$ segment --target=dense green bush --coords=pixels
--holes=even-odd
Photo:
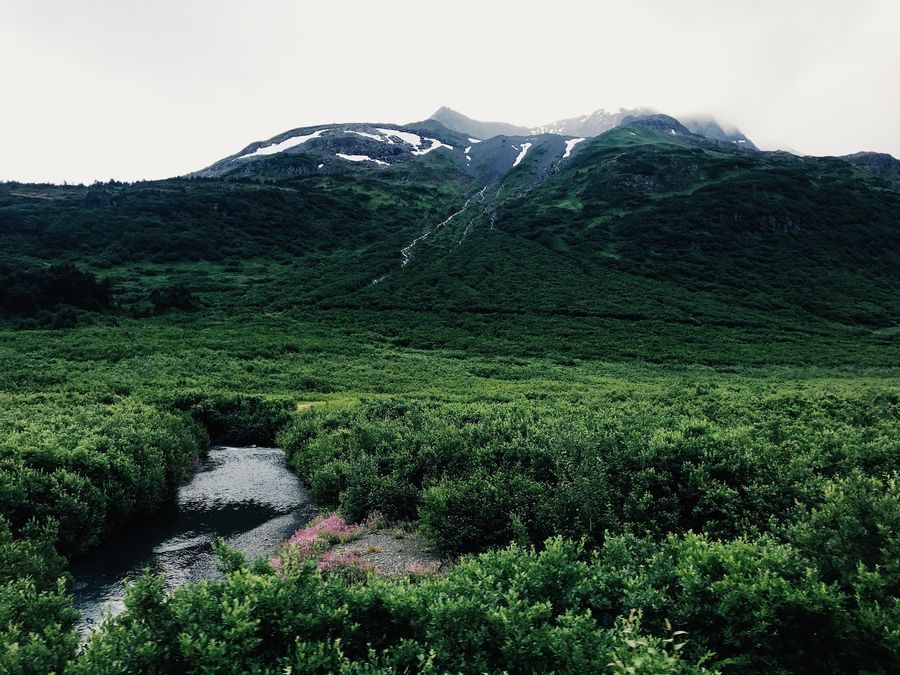
[[[161,314],[171,310],[190,311],[194,310],[200,307],[200,303],[191,290],[183,284],[177,284],[153,289],[149,295],[149,300],[155,314]]]
[[[326,579],[310,564],[277,574],[261,565],[233,570],[224,583],[205,583],[182,588],[168,599],[159,580],[145,576],[129,593],[126,611],[93,638],[86,653],[69,669],[72,673],[96,673],[117,662],[143,672],[271,672],[292,667],[297,672],[398,672],[530,672],[535,671],[669,673],[705,672],[695,657],[683,658],[685,637],[664,628],[656,637],[644,631],[639,614],[629,613],[605,624],[591,615],[589,598],[582,593],[599,566],[582,561],[578,547],[554,541],[541,553],[518,548],[471,559],[452,570],[447,577],[412,580],[371,578],[360,583],[348,583],[335,576]]]
[[[257,444],[264,445],[273,443],[277,432],[291,420],[290,403],[284,400],[270,400],[252,396],[234,395],[216,395],[212,396],[196,395],[189,395],[177,400],[175,404],[178,408],[185,410],[200,424],[205,428],[212,442],[225,444],[244,445]]]
[[[0,413],[0,510],[16,532],[33,519],[43,522],[53,518],[59,525],[58,544],[66,551],[82,551],[96,543],[102,535],[122,525],[135,516],[151,512],[172,496],[194,460],[207,448],[206,434],[188,417],[130,401],[102,404],[83,401],[81,405],[50,399],[5,398]]]
[[[41,674],[61,671],[74,654],[79,640],[72,627],[78,615],[65,591],[64,577],[65,561],[57,552],[78,553],[98,542],[100,538],[138,516],[150,513],[171,497],[195,458],[207,448],[206,434],[188,417],[131,401],[103,403],[87,400],[60,400],[49,397],[4,397],[0,414],[0,672]]]
[[[71,627],[77,616],[62,582],[65,561],[55,551],[56,527],[48,523],[42,526],[31,520],[15,537],[6,518],[0,515],[0,673],[32,673],[36,675],[62,671],[66,663],[74,654],[78,639]]]
[[[537,544],[553,533],[600,544],[607,532],[662,535],[693,530],[724,538],[768,532],[776,522],[789,523],[794,512],[816,507],[824,498],[822,482],[864,473],[876,482],[889,480],[900,459],[900,413],[894,399],[866,394],[846,396],[778,396],[759,401],[697,391],[650,401],[641,396],[598,402],[596,407],[560,403],[450,404],[410,400],[371,401],[351,410],[306,412],[278,436],[292,464],[310,485],[313,498],[358,520],[374,509],[399,519],[421,519],[423,531],[435,547],[451,553],[477,551],[514,540]],[[883,539],[874,528],[893,528],[883,504],[855,538],[877,548]],[[848,544],[848,555],[867,561],[873,556]],[[856,567],[844,559],[843,569]]]
[[[619,394],[570,406],[562,400],[480,404],[380,398],[349,409],[306,411],[278,435],[294,467],[306,478],[320,503],[341,508],[352,519],[386,507],[394,517],[419,518],[420,530],[436,548],[453,554],[484,550],[513,541],[539,545],[551,532],[582,540],[593,550],[590,574],[571,590],[557,578],[540,593],[573,593],[603,626],[637,609],[652,634],[664,634],[668,622],[692,636],[687,652],[695,659],[714,651],[717,666],[732,672],[844,672],[856,669],[886,673],[900,653],[897,628],[900,609],[897,557],[900,516],[896,470],[900,456],[900,409],[891,391],[816,392],[765,390],[753,395],[738,390],[672,387],[659,397]],[[506,555],[482,556],[478,564],[460,566],[481,580],[511,583],[520,577],[540,586],[535,570],[519,568],[520,549]],[[459,617],[461,625],[482,625],[474,617]]]
[[[445,480],[424,491],[420,508],[421,530],[436,549],[452,553],[465,553],[485,550],[492,546],[503,545],[513,540],[519,540],[527,543],[550,531],[557,519],[549,507],[553,488],[546,483],[511,472],[488,473],[480,468],[469,477]]]
[[[852,596],[833,585],[823,583],[815,567],[794,548],[767,538],[718,542],[693,534],[656,541],[629,536],[608,538],[601,549],[589,555],[582,546],[551,538],[540,551],[515,546],[464,560],[443,577],[406,580],[374,577],[351,583],[335,575],[325,578],[312,565],[286,566],[276,574],[263,563],[233,567],[226,581],[187,586],[166,597],[159,580],[147,577],[138,582],[127,599],[127,611],[94,637],[72,672],[94,672],[116,662],[132,664],[138,670],[156,672],[253,672],[290,666],[314,672],[363,667],[431,672],[699,672],[699,663],[730,672],[889,672],[898,657],[877,633],[860,633],[865,611]]]
[[[64,305],[98,311],[108,309],[112,303],[111,286],[109,279],[98,280],[93,274],[80,270],[73,264],[56,264],[43,269],[12,270],[0,267],[0,315],[7,314],[22,316],[33,316],[44,310],[54,310]]]

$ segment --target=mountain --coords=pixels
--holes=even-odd
[[[526,155],[542,158],[539,163],[528,163],[532,168],[531,184],[538,183],[578,151],[586,136],[566,135],[543,127],[530,130],[509,125],[489,125],[490,129],[461,115],[454,117],[449,109],[441,108],[443,120],[460,125],[453,130],[435,118],[403,126],[373,123],[330,124],[292,129],[266,140],[252,143],[242,150],[190,175],[207,178],[215,177],[285,179],[305,176],[345,174],[368,169],[395,171],[417,170],[410,166],[427,156],[434,162],[449,162],[473,178],[485,183],[493,182],[520,164]],[[657,127],[694,143],[731,143],[695,133],[675,118],[640,111],[622,111],[612,116],[593,116],[580,124],[579,129],[598,129],[608,124],[613,128],[623,124],[634,123]],[[493,134],[499,127],[517,132]],[[475,131],[491,131],[477,138]]]
[[[616,112],[599,109],[588,115],[564,119],[529,129],[503,123],[484,123],[467,117],[447,107],[442,107],[430,117],[440,122],[449,129],[481,138],[502,134],[511,135],[542,134],[550,133],[578,137],[592,137],[613,129],[629,118],[655,115],[658,111],[648,108],[622,109]],[[691,132],[715,140],[733,143],[737,147],[743,150],[758,150],[754,143],[735,127],[721,125],[714,119],[707,117],[688,117],[680,120]]]
[[[67,187],[4,185],[0,190],[0,268],[35,270],[50,261],[118,271],[110,305],[143,312],[153,279],[127,270],[174,265],[166,275],[208,301],[269,310],[342,313],[347,321],[358,312],[410,344],[464,345],[468,330],[526,349],[569,350],[596,357],[609,353],[676,360],[743,361],[850,360],[881,363],[897,356],[885,343],[900,324],[900,235],[896,223],[900,192],[873,171],[892,162],[878,158],[819,158],[740,150],[735,144],[698,135],[670,116],[625,116],[616,127],[591,139],[546,133],[474,139],[432,120],[405,126],[366,123],[298,128],[250,145],[189,177],[148,183]],[[238,271],[244,260],[260,266],[252,287]],[[206,282],[194,274],[196,265],[225,266]],[[448,328],[448,316],[465,317],[466,330]]]

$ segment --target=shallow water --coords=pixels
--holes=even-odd
[[[172,589],[187,582],[218,577],[216,558],[210,545],[219,537],[224,537],[230,545],[243,551],[248,560],[273,552],[291,534],[305,523],[314,511],[298,478],[287,467],[283,451],[276,448],[256,448],[214,447],[191,478],[179,489],[177,504],[147,520],[132,524],[113,534],[110,539],[72,563],[71,570],[74,580],[71,588],[76,607],[83,615],[78,629],[84,633],[99,624],[108,614],[122,612],[125,583],[141,574],[144,569],[164,576],[167,588]]]

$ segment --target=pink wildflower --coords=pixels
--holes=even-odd
[[[353,552],[347,552],[337,553],[333,551],[328,551],[323,555],[318,564],[318,568],[323,571],[333,571],[340,568],[347,567],[356,567],[365,571],[368,567],[361,557]]]
[[[329,544],[347,540],[363,528],[358,525],[349,525],[344,518],[336,514],[332,514],[328,516],[321,516],[313,520],[304,528],[295,532],[287,542],[288,547],[298,552],[301,556],[310,557],[316,556]]]

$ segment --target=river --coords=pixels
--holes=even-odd
[[[163,576],[169,590],[188,582],[217,577],[216,558],[210,545],[219,537],[224,537],[230,545],[244,552],[248,560],[270,553],[310,518],[314,510],[297,476],[288,468],[283,451],[277,448],[243,448],[218,446],[212,448],[190,479],[179,488],[176,503],[150,518],[125,527],[112,535],[108,540],[73,562],[70,569],[74,579],[71,589],[76,607],[83,615],[78,627],[83,634],[98,625],[106,615],[122,612],[125,582],[140,575],[144,568]]]

